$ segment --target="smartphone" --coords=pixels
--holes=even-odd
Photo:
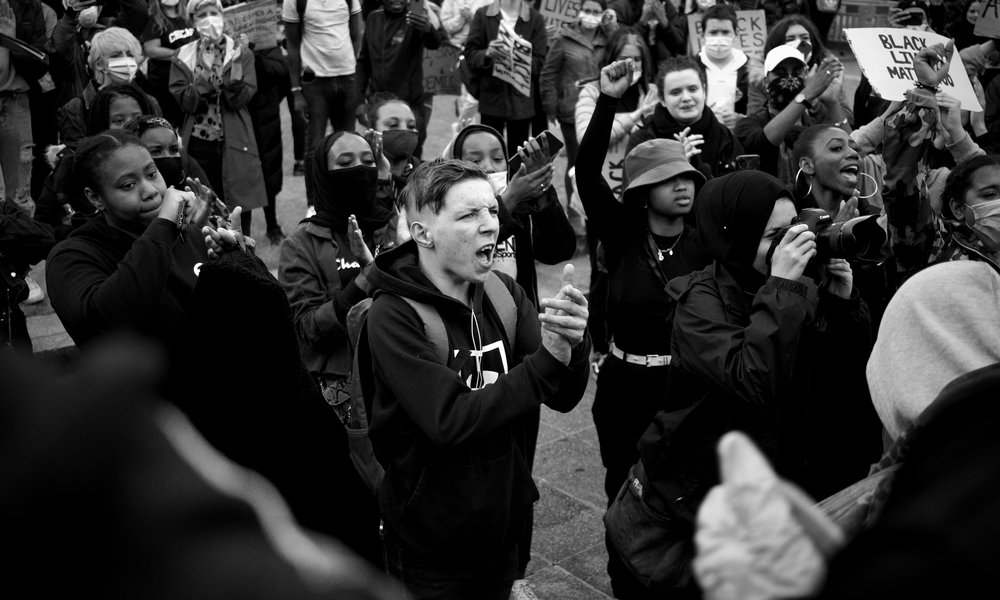
[[[427,16],[427,10],[423,0],[410,0],[408,10],[411,13],[415,14],[419,14],[425,17]]]
[[[913,7],[902,11],[897,20],[898,25],[903,26],[915,26],[922,25],[925,21],[925,14],[923,10],[917,7]]]
[[[735,161],[737,170],[759,170],[760,166],[760,154],[743,154],[736,156]]]
[[[550,160],[555,158],[559,151],[564,145],[562,141],[558,139],[555,135],[548,130],[544,130],[540,135],[544,135],[548,145]],[[508,161],[508,171],[512,177],[519,169],[521,165],[521,159],[519,154],[514,154]]]

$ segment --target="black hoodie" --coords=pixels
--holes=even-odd
[[[412,567],[430,567],[435,571],[463,571],[472,566],[504,562],[514,547],[538,494],[525,459],[527,450],[526,415],[543,404],[566,413],[579,403],[588,381],[589,339],[574,350],[569,367],[562,364],[541,345],[541,332],[535,308],[522,289],[504,274],[498,274],[512,295],[518,310],[516,340],[507,340],[501,321],[478,283],[473,288],[474,313],[468,306],[439,292],[419,269],[416,243],[411,241],[377,258],[369,280],[377,294],[367,319],[376,388],[370,418],[370,436],[378,459],[387,472],[378,499],[387,530],[408,555]],[[415,312],[401,297],[431,305],[439,311],[449,337],[450,365],[440,364]],[[481,362],[472,355],[473,334],[477,329],[483,350]],[[469,383],[481,376],[487,385],[472,390]]]

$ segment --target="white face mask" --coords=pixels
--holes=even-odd
[[[161,5],[168,7],[174,7],[178,5],[179,4],[179,0],[160,0]]]
[[[731,54],[734,39],[730,36],[720,35],[706,35],[704,45],[706,52],[711,58],[722,59],[728,58]]]
[[[222,15],[210,15],[201,19],[196,25],[196,29],[201,36],[207,38],[212,41],[216,41],[222,37],[224,28],[224,23]]]
[[[972,222],[969,224],[982,240],[989,250],[994,252],[1000,250],[1000,200],[995,200],[972,206],[967,206],[973,216]]]
[[[502,195],[506,190],[508,186],[507,181],[507,171],[502,171],[486,174],[489,182],[493,188],[495,195]]]
[[[91,6],[81,11],[78,15],[78,22],[82,27],[87,28],[93,27],[97,22],[100,12],[100,8],[96,6]]]
[[[635,63],[635,70],[633,71],[632,80],[630,85],[635,85],[641,80],[643,75],[642,72],[642,63]]]
[[[600,25],[601,21],[601,17],[596,15],[582,14],[579,17],[579,21],[581,25],[584,29],[591,30],[596,29]]]
[[[132,82],[138,69],[138,65],[133,57],[127,56],[107,59],[107,71],[108,75],[114,83],[127,83]]]

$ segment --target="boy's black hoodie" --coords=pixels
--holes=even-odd
[[[375,396],[370,417],[370,435],[377,457],[387,473],[378,498],[384,521],[394,540],[407,552],[411,565],[440,571],[505,561],[515,546],[533,502],[539,497],[526,462],[525,414],[542,404],[566,413],[579,403],[588,381],[589,339],[574,350],[569,366],[565,366],[543,348],[536,309],[520,287],[506,275],[498,273],[519,307],[515,340],[507,340],[501,321],[479,284],[474,285],[474,313],[468,306],[439,292],[419,269],[416,243],[411,241],[377,258],[369,280],[378,293],[367,318],[375,382]],[[451,363],[446,366],[436,361],[434,351],[417,314],[401,297],[406,297],[436,307],[447,330]],[[484,349],[480,361],[472,350],[474,346]]]

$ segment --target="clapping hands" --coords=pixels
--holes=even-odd
[[[589,315],[587,299],[580,290],[575,287],[573,282],[574,268],[572,264],[567,264],[564,268],[562,276],[562,287],[555,297],[541,299],[541,305],[545,311],[538,316],[542,327],[542,344],[555,358],[565,365],[569,364],[573,349],[583,342]]]

